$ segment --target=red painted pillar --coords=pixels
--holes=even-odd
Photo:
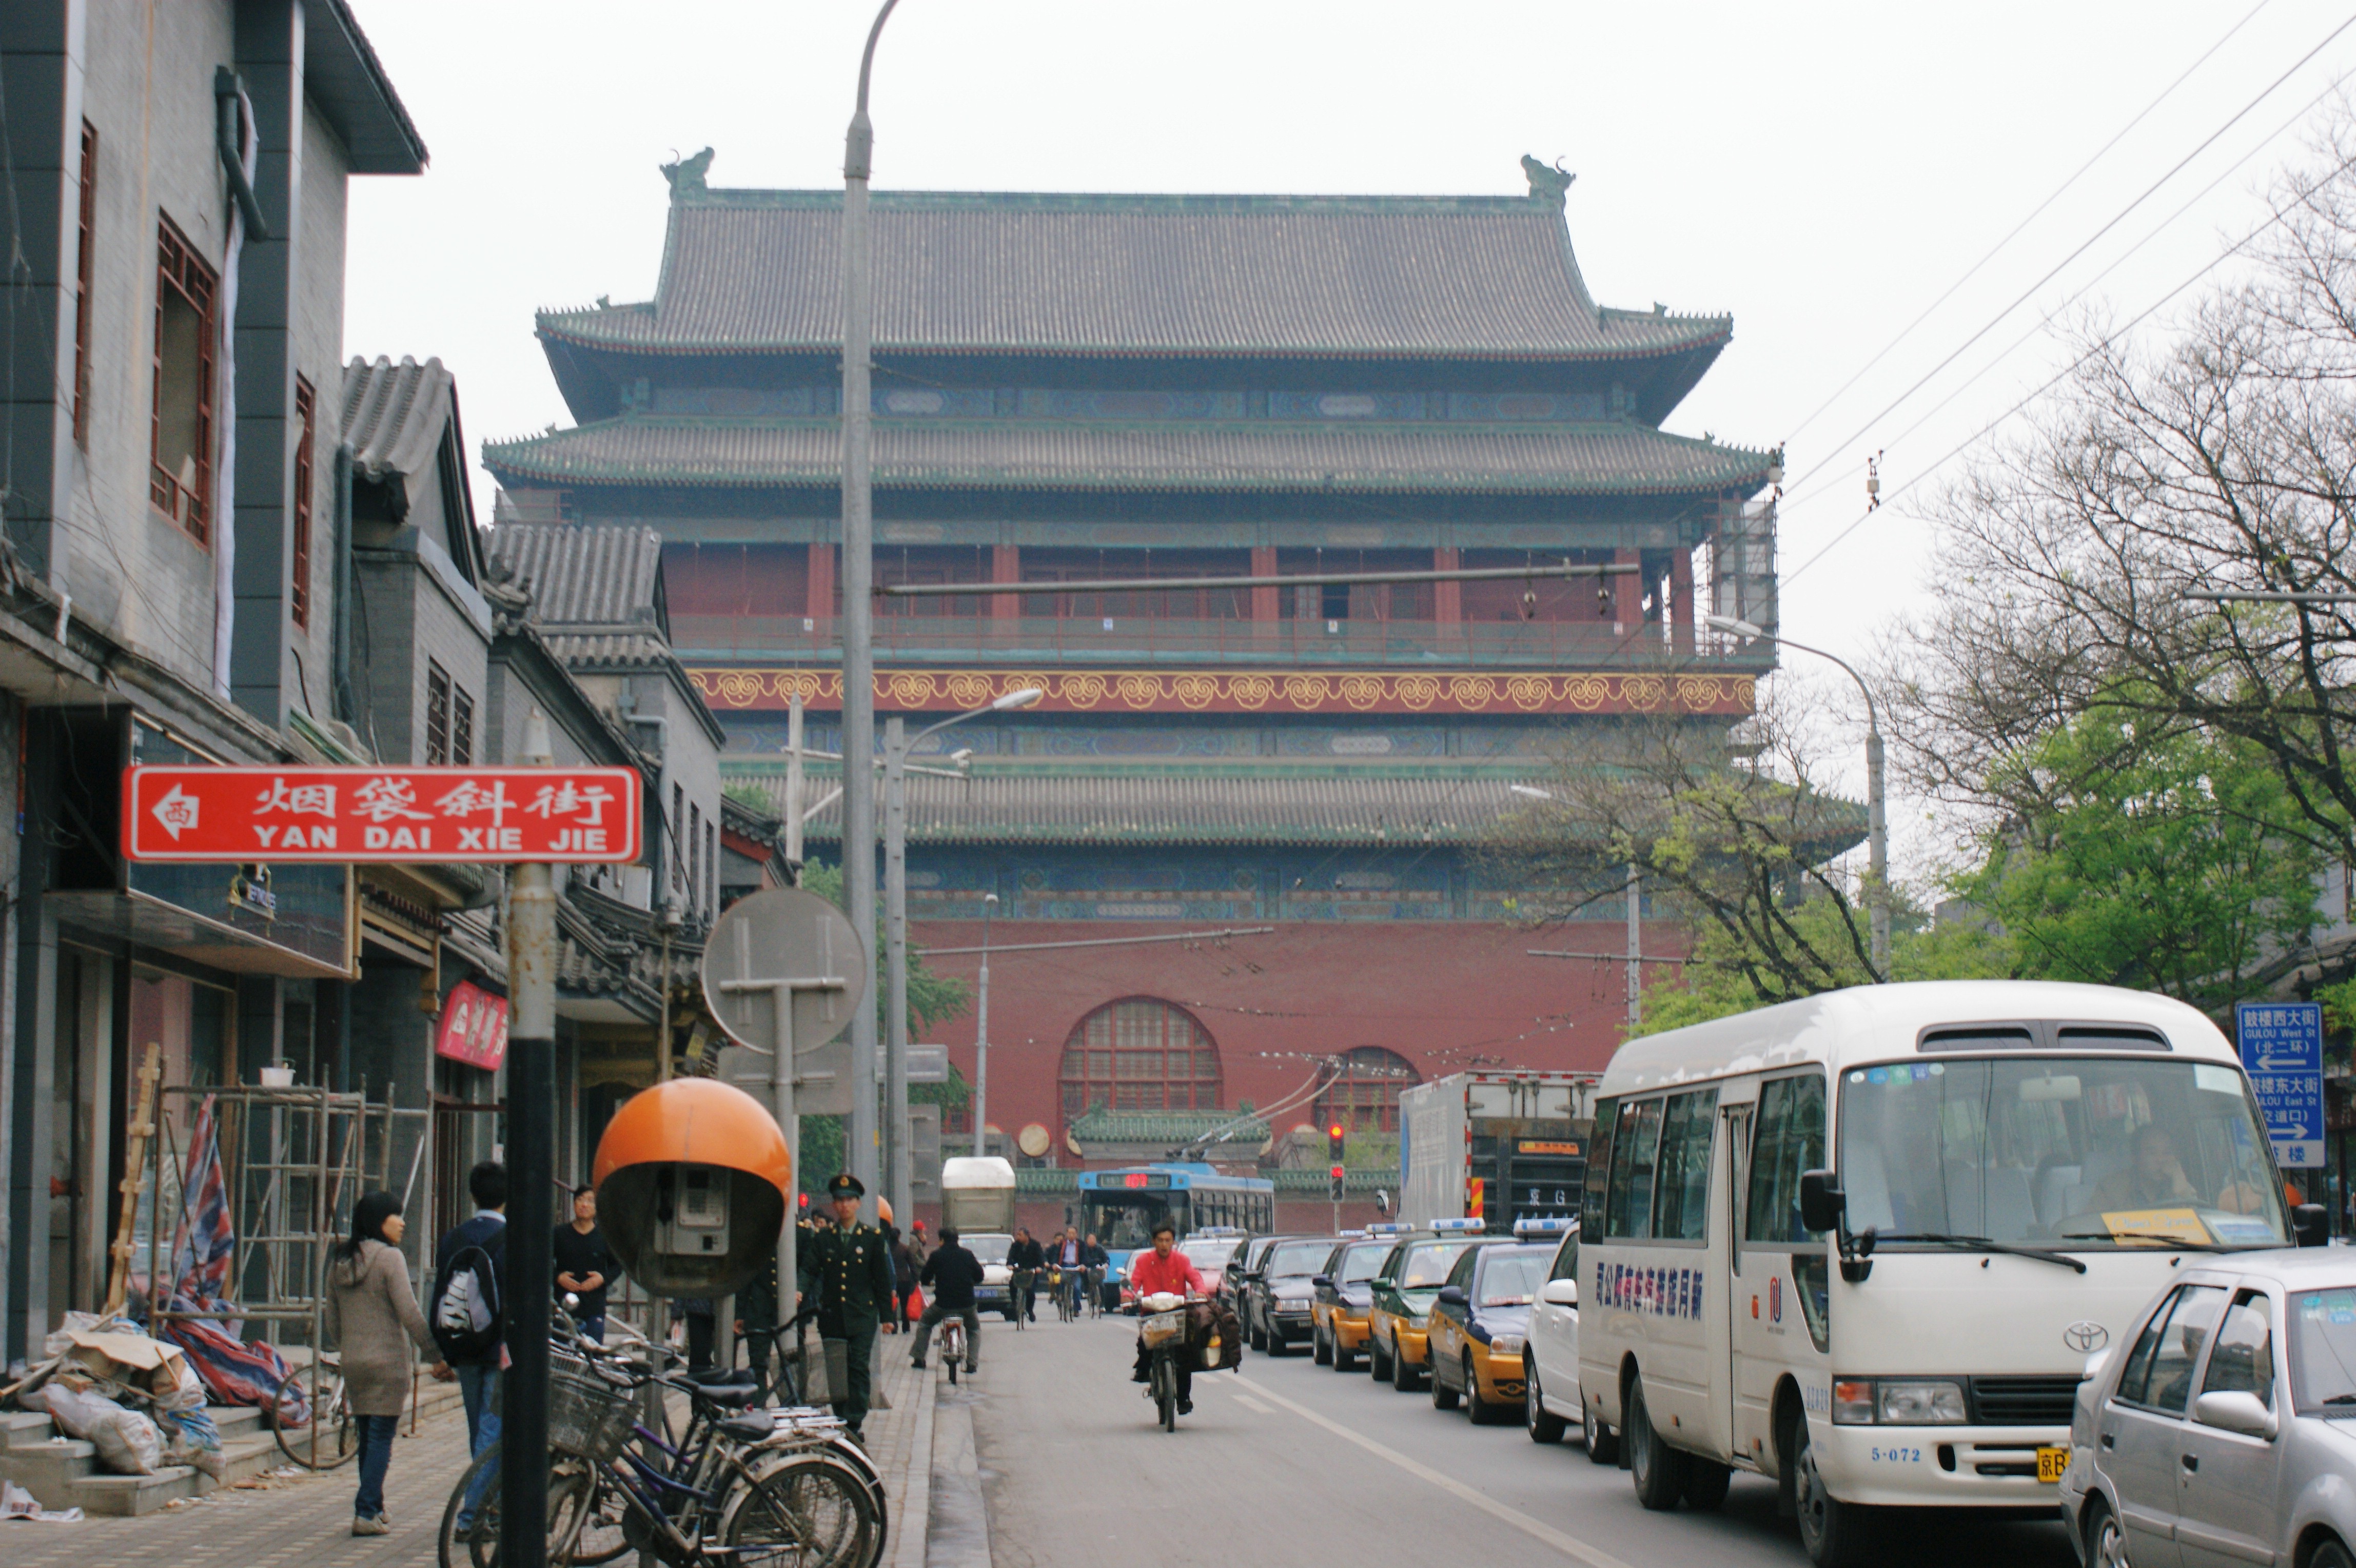
[[[1284,590],[1275,585],[1256,587],[1250,590],[1250,618],[1253,621],[1273,623],[1280,619],[1280,596]],[[1270,547],[1253,547],[1250,553],[1249,575],[1255,576],[1272,576],[1278,573],[1277,550]]]
[[[1433,585],[1433,618],[1442,629],[1441,636],[1451,635],[1462,623],[1462,583],[1443,580]],[[1462,552],[1457,547],[1436,547],[1433,552],[1433,570],[1438,571],[1458,570],[1461,566]]]
[[[996,583],[1017,583],[1021,581],[1019,545],[994,545],[991,551],[991,582]],[[992,595],[989,600],[988,616],[993,619],[1012,619],[1020,618],[1021,601],[1017,595]]]
[[[819,542],[808,546],[808,575],[805,616],[811,620],[815,632],[822,636],[830,636],[831,621],[835,614],[836,546]]]
[[[1668,610],[1672,624],[1673,647],[1676,654],[1688,657],[1694,653],[1699,607],[1695,602],[1694,563],[1691,550],[1679,550],[1672,555],[1670,602]]]
[[[1642,559],[1641,551],[1619,550],[1612,553],[1612,564],[1628,569],[1612,577],[1612,614],[1615,638],[1625,638],[1642,619],[1642,603],[1644,589],[1640,573]]]

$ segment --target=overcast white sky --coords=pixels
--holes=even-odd
[[[2081,290],[2122,320],[2146,309],[2265,217],[2265,186],[2300,150],[2307,107],[2356,64],[2356,31],[2341,0],[2075,0],[2071,4],[1388,4],[1382,1],[905,0],[885,32],[873,88],[877,188],[1518,194],[1526,151],[1577,172],[1567,213],[1582,270],[1604,304],[1733,312],[1735,341],[1668,427],[1755,446],[1790,441],[1792,489],[1783,515],[1784,629],[1852,655],[1925,594],[1927,530],[1912,503],[1935,490],[1940,461],[2059,368],[2056,341],[2036,328]],[[470,441],[571,423],[531,332],[533,308],[652,294],[668,195],[657,164],[712,145],[713,186],[834,187],[871,0],[797,0],[656,7],[611,0],[353,0],[434,156],[425,177],[354,181],[347,338],[349,353],[440,356],[456,373]],[[1821,414],[1815,413],[1962,274],[2205,54],[2208,59],[1951,299]],[[2287,80],[2049,283],[2040,280],[2288,70]],[[1886,447],[1883,508],[1813,565],[1806,564],[1864,512],[1863,456]],[[1884,409],[2026,292],[2030,297],[1892,413]],[[1901,875],[1930,843],[1919,812],[1897,810]],[[1828,703],[1855,707],[1853,693],[1810,677]]]

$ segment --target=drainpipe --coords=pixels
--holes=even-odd
[[[332,640],[331,701],[337,718],[348,725],[357,724],[357,704],[350,682],[351,653],[351,596],[353,589],[353,543],[352,540],[354,453],[348,442],[337,446],[333,461],[333,512],[337,532]]]
[[[216,69],[215,88],[217,109],[216,147],[250,239],[267,241],[273,238],[246,170],[241,124],[242,84],[238,73],[224,65]]]

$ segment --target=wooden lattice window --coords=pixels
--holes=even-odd
[[[98,159],[98,131],[85,120],[81,133],[78,234],[77,285],[75,313],[75,367],[73,387],[72,428],[76,445],[88,447],[94,280],[95,187]]]
[[[152,502],[202,543],[209,542],[216,385],[218,276],[167,219],[161,221],[154,364],[150,494]]]
[[[295,626],[308,628],[311,595],[316,395],[311,385],[298,375],[294,384],[294,405],[300,429],[294,467],[290,614]]]
[[[455,765],[469,765],[474,759],[475,701],[466,691],[454,683],[451,688],[451,718],[450,761]]]
[[[1351,1131],[1397,1132],[1401,1091],[1420,1081],[1420,1076],[1406,1058],[1382,1047],[1359,1047],[1344,1054],[1336,1075],[1329,1080],[1313,1101],[1312,1121],[1321,1130],[1338,1124]]]
[[[1174,1004],[1151,998],[1130,998],[1102,1006],[1084,1018],[1070,1035],[1063,1055],[1060,1079],[1063,1108],[1067,1120],[1102,1104],[1117,1112],[1157,1112],[1217,1109],[1222,1103],[1220,1057],[1215,1041],[1193,1015]]]

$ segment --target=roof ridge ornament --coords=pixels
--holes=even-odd
[[[708,194],[705,177],[714,156],[714,149],[708,145],[698,154],[659,166],[660,171],[670,184],[673,202]]]
[[[1568,189],[1577,177],[1575,174],[1562,168],[1560,156],[1551,167],[1527,154],[1521,156],[1521,166],[1528,183],[1527,194],[1531,199],[1546,200],[1558,209],[1565,208]]]

